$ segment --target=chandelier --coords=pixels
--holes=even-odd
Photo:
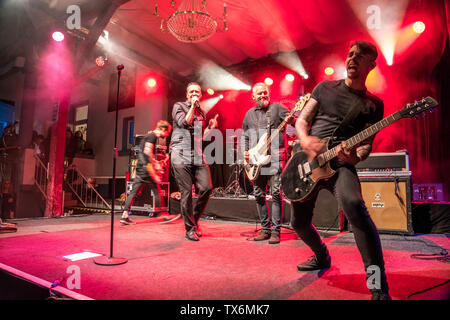
[[[176,11],[166,19],[162,19],[161,24],[161,31],[165,31],[164,24],[176,39],[182,42],[192,43],[199,42],[206,40],[218,30],[218,25],[217,20],[223,20],[223,31],[227,31],[226,17],[227,15],[225,3],[224,6],[223,17],[219,17],[215,19],[206,11],[206,0],[183,0],[177,9],[175,8],[176,4],[175,0],[171,0],[170,4]],[[156,3],[154,15],[159,17],[157,4]]]

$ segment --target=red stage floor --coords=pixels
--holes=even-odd
[[[102,214],[60,218],[19,220],[17,232],[0,234],[0,262],[3,269],[15,270],[49,283],[65,277],[60,286],[80,295],[74,298],[89,298],[99,300],[369,300],[370,295],[366,287],[362,262],[351,232],[322,232],[332,257],[332,267],[322,274],[297,272],[296,265],[308,259],[312,253],[290,228],[283,228],[280,244],[270,245],[266,242],[255,242],[251,240],[257,226],[253,224],[207,220],[201,222],[203,236],[199,242],[185,241],[182,219],[163,224],[163,218],[132,217],[139,223],[128,226],[121,226],[118,221],[120,215],[116,215],[114,231],[114,256],[128,259],[127,263],[116,266],[101,266],[94,263],[93,258],[73,262],[64,260],[63,256],[88,250],[110,256],[110,216]],[[415,293],[443,283],[450,278],[450,268],[447,262],[434,259],[415,259],[414,254],[439,254],[442,248],[449,249],[449,239],[444,235],[427,235],[405,236],[381,234],[391,296],[395,300],[419,299],[426,300],[445,300],[449,298],[450,287],[449,283],[421,293]],[[70,277],[78,270],[79,278]],[[78,282],[79,288],[73,288]]]

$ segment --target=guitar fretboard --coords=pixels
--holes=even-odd
[[[348,149],[349,149],[368,138],[375,134],[382,129],[386,127],[396,121],[402,118],[400,112],[396,112],[369,127],[352,137],[345,141]],[[337,146],[321,154],[320,157],[322,157],[325,162],[329,161],[337,156]]]

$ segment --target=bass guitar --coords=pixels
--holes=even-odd
[[[270,148],[272,141],[277,138],[280,132],[296,112],[302,110],[306,103],[310,98],[311,94],[307,94],[300,98],[293,109],[285,118],[279,126],[275,129],[269,137],[267,133],[265,133],[261,136],[256,146],[248,150],[249,154],[249,161],[244,163],[244,169],[249,180],[253,181],[260,175],[261,167],[269,163],[271,159],[271,155],[267,153]]]
[[[309,199],[316,191],[321,182],[325,181],[333,176],[335,172],[330,165],[330,160],[334,159],[337,155],[337,145],[329,150],[331,138],[327,138],[326,141],[327,150],[316,156],[315,158],[308,160],[308,155],[302,151],[297,152],[290,158],[283,171],[281,177],[281,188],[285,196],[292,201],[297,201],[302,202]],[[412,117],[429,109],[435,108],[438,104],[433,98],[428,97],[411,104],[407,104],[403,109],[394,113],[371,126],[345,141],[349,149],[368,138],[387,126],[400,119],[408,117]]]

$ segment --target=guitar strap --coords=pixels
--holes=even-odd
[[[267,122],[266,126],[267,134],[267,138],[270,138],[271,134],[271,106],[269,103],[266,113],[266,118]],[[268,154],[270,154],[270,149],[269,147]]]
[[[345,129],[357,116],[360,113],[361,109],[361,101],[359,96],[355,95],[354,97],[352,106],[340,124],[333,132],[332,137],[338,138],[344,136]]]

